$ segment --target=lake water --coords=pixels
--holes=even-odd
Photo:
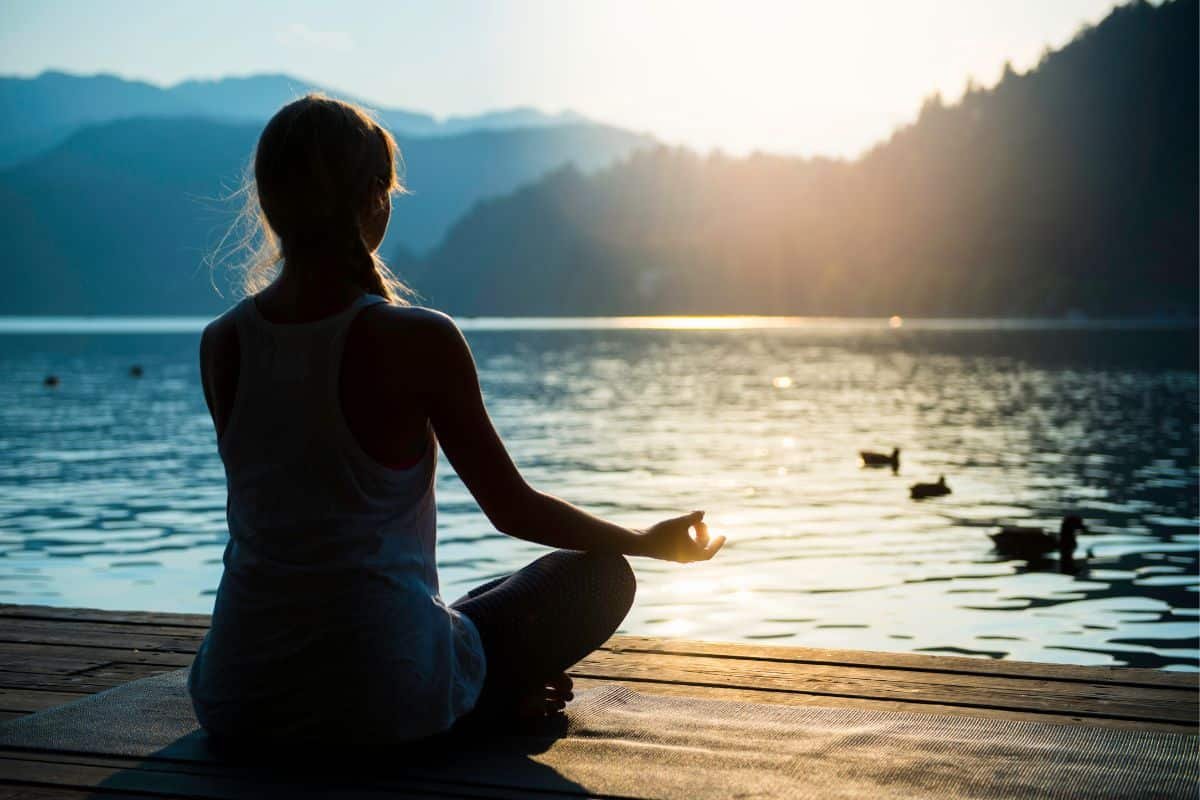
[[[682,566],[635,558],[641,588],[623,632],[791,645],[962,654],[1028,660],[1196,669],[1199,665],[1197,329],[1092,323],[907,321],[897,329],[873,320],[465,320],[492,416],[531,483],[620,522],[640,526],[694,508],[707,509],[711,529],[730,541],[711,563]],[[198,612],[210,611],[226,538],[223,479],[196,367],[198,320],[0,320],[0,601]],[[535,558],[541,548],[493,532],[443,458],[439,477],[441,574],[446,598]],[[1067,512],[1086,518],[1078,571],[1061,575],[1054,560],[1033,565],[996,554],[986,534],[1000,524],[1056,526]],[[860,467],[857,450],[903,448],[900,474]],[[954,494],[920,503],[908,498],[908,484],[945,474]],[[42,386],[47,374],[60,376],[59,387]]]

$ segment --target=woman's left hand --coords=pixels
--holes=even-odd
[[[631,554],[682,563],[710,560],[720,550],[725,541],[725,537],[710,538],[703,511],[695,511],[689,514],[660,522],[641,532],[635,549]],[[694,528],[695,536],[690,533]]]

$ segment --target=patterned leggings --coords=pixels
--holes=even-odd
[[[485,683],[473,716],[486,718],[504,712],[520,695],[558,675],[606,641],[613,634],[632,606],[636,586],[633,572],[623,555],[556,550],[538,559],[514,573],[483,584],[453,603],[452,607],[469,617],[480,633],[487,663]]]

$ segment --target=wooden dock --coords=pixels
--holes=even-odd
[[[572,670],[578,690],[603,683],[627,686],[639,692],[764,703],[921,712],[1183,733],[1197,732],[1200,675],[1139,669],[1041,664],[922,655],[714,643],[618,635]],[[126,682],[187,666],[208,626],[208,616],[0,605],[0,719],[11,719],[81,698]],[[91,757],[0,748],[0,798],[89,797],[102,784],[102,792],[142,797],[251,797],[253,792],[238,793],[227,784],[192,780],[181,794],[178,774],[186,765],[98,755]],[[479,796],[442,787],[436,796]]]

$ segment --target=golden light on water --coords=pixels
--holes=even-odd
[[[709,578],[707,579],[681,579],[668,582],[663,587],[666,593],[678,595],[699,595],[710,596],[718,592],[719,586],[716,580]]]
[[[793,384],[792,378],[788,376],[777,376],[772,381],[773,386],[778,389],[783,389],[790,388]]]
[[[670,637],[676,637],[685,635],[695,627],[696,624],[686,619],[679,618],[664,622],[659,627],[657,631],[659,635]]]
[[[618,327],[633,327],[641,329],[689,330],[730,330],[787,327],[791,318],[783,317],[739,316],[646,316],[642,317],[617,317]]]

